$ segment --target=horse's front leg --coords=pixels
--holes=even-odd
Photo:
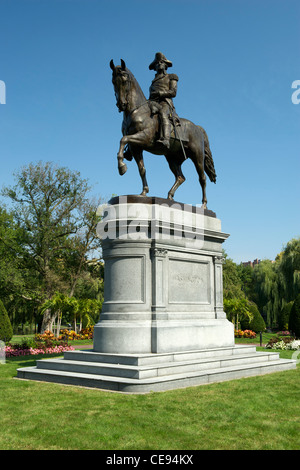
[[[126,145],[129,144],[134,144],[142,146],[145,141],[145,133],[143,132],[138,132],[138,133],[131,135],[126,135],[122,137],[120,141],[120,145],[117,157],[118,159],[118,166],[119,174],[121,175],[125,174],[127,170],[127,166],[124,162],[124,150]]]
[[[120,142],[120,145],[117,157],[118,161],[118,170],[120,175],[121,175],[125,174],[127,170],[127,166],[124,162],[124,150],[127,143],[126,140],[127,136],[123,136]]]

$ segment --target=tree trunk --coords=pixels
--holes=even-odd
[[[59,336],[61,325],[62,315],[60,311],[58,313],[57,325],[56,334],[57,339]]]
[[[43,334],[44,332],[48,330],[52,332],[52,328],[53,322],[56,316],[51,314],[51,309],[46,309],[44,313],[43,318],[41,329],[41,333]]]

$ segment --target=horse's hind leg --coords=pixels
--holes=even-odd
[[[135,160],[138,166],[140,176],[142,180],[143,189],[141,195],[144,196],[149,192],[149,189],[146,177],[146,170],[144,165],[143,156],[142,152],[135,152],[134,155]]]
[[[175,182],[174,184],[168,193],[168,199],[169,199],[173,200],[175,192],[178,188],[185,180],[185,178],[182,172],[181,168],[181,164],[175,162],[171,160],[169,161],[168,159],[169,166],[175,177]]]
[[[207,208],[206,186],[206,176],[204,171],[203,158],[201,158],[201,155],[199,151],[198,153],[191,156],[191,158],[194,164],[199,177],[199,181],[202,189],[202,202],[203,208]]]

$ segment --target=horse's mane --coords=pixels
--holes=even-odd
[[[141,94],[141,95],[145,101],[146,99],[146,98],[141,87],[140,86],[137,80],[131,71],[127,68],[126,67],[126,71],[129,75],[131,79],[135,84],[135,86],[137,93]]]

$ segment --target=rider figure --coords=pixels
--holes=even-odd
[[[157,52],[154,60],[149,66],[149,70],[155,70],[156,74],[151,84],[150,89],[149,103],[151,108],[152,114],[158,114],[160,118],[162,137],[157,142],[168,148],[170,147],[170,141],[171,127],[170,116],[175,117],[178,121],[178,118],[175,112],[175,108],[172,99],[177,95],[177,88],[178,76],[174,74],[167,74],[166,71],[168,67],[172,67],[172,62],[166,59],[166,57],[161,52]]]

